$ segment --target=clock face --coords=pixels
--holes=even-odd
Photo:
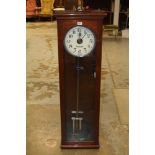
[[[95,47],[96,42],[94,33],[89,29],[83,26],[76,26],[72,28],[66,33],[64,41],[65,50],[66,48],[67,51],[68,52],[72,55],[78,57],[83,57],[91,53]]]

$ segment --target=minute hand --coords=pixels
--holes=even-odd
[[[83,39],[87,33],[81,38],[82,39]]]

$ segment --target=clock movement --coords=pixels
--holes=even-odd
[[[93,10],[91,11],[58,11],[54,13],[57,20],[58,36],[58,46],[59,68],[60,94],[61,125],[61,148],[99,148],[99,120],[100,98],[100,82],[101,70],[102,36],[103,19],[107,14],[103,11],[97,11]]]

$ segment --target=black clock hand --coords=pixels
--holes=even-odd
[[[87,33],[85,33],[83,37],[80,39],[83,39]]]
[[[81,38],[81,33],[79,33],[79,38]]]

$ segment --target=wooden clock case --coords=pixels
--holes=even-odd
[[[55,11],[54,14],[57,20],[58,36],[58,47],[59,69],[60,93],[60,99],[61,121],[61,148],[99,148],[99,122],[100,100],[100,86],[101,68],[102,46],[102,37],[103,23],[103,19],[107,14],[103,11],[92,10],[90,11]],[[77,139],[74,137],[72,137],[71,121],[71,117],[70,110],[75,109],[76,91],[76,78],[77,80],[76,73],[76,60],[77,58],[71,55],[65,51],[64,44],[64,38],[67,31],[73,27],[77,26],[78,24],[82,24],[82,26],[86,27],[93,31],[95,35],[96,39],[96,45],[94,50],[92,56],[82,57],[84,58],[79,58],[80,62],[80,65],[84,67],[84,71],[81,71],[80,84],[80,96],[79,100],[81,108],[84,112],[83,116],[85,120],[89,120],[85,122],[89,126],[83,125],[84,130],[80,138],[77,135]],[[92,78],[92,72],[95,71],[95,78]]]

